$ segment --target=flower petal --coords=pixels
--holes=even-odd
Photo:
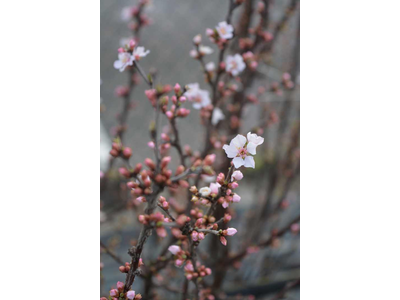
[[[251,156],[247,156],[244,161],[244,166],[246,167],[255,168],[255,162],[253,157]]]
[[[223,146],[223,150],[224,149],[226,153],[228,158],[232,158],[236,157],[238,153],[237,149],[233,146],[227,145],[226,144]]]
[[[247,141],[246,137],[245,137],[242,135],[238,135],[231,141],[230,146],[234,145],[232,146],[235,146],[237,148],[241,148],[245,145]]]
[[[120,60],[117,60],[115,61],[113,66],[115,67],[113,68],[120,69],[121,68],[123,64]]]
[[[247,146],[247,149],[250,154],[255,155],[256,153],[256,149],[257,145],[252,142],[249,142]]]
[[[235,157],[233,160],[233,161],[235,168],[238,168],[244,165],[246,166],[245,164],[245,160],[244,160],[240,157]]]

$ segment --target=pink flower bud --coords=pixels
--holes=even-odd
[[[129,300],[133,300],[135,297],[135,291],[131,290],[132,291],[128,291],[126,295]]]
[[[236,203],[240,202],[241,198],[238,194],[234,194],[232,198],[232,201]]]
[[[153,150],[155,146],[155,145],[153,141],[151,141],[147,143],[148,147],[152,148]]]
[[[234,228],[228,228],[226,231],[228,236],[232,236],[236,234],[237,232],[238,231]]]
[[[220,241],[225,247],[227,245],[227,241],[225,237],[221,236],[220,237]]]
[[[124,283],[120,281],[118,281],[117,284],[117,288],[120,290],[124,288]]]
[[[183,262],[184,261],[180,259],[176,259],[178,260],[175,260],[175,265],[179,267],[182,266]]]
[[[168,250],[174,255],[175,255],[182,250],[181,249],[180,247],[176,245],[173,245],[169,247]]]
[[[191,235],[192,236],[192,240],[195,241],[199,240],[198,239],[198,232],[197,231],[193,231]]]
[[[115,297],[119,295],[119,293],[117,289],[113,289],[111,290],[110,291],[110,296]]]
[[[146,201],[145,197],[141,196],[139,197],[137,197],[136,200],[142,203],[145,202],[146,202]],[[140,222],[140,219],[139,220]]]
[[[125,158],[129,159],[131,157],[132,153],[132,149],[129,147],[125,147],[123,150],[123,154]]]
[[[206,29],[206,34],[207,36],[211,36],[214,35],[214,30],[209,28]]]
[[[119,173],[123,176],[127,178],[130,178],[130,173],[126,168],[122,167],[120,168],[119,169]]]
[[[203,232],[200,232],[198,235],[198,239],[200,240],[204,240],[205,236]]]
[[[179,101],[183,103],[186,102],[187,98],[183,96],[182,95],[179,99]]]
[[[232,217],[231,215],[227,214],[225,214],[224,217],[224,222],[226,223],[230,221]]]
[[[128,182],[127,183],[127,187],[130,189],[134,188],[135,186],[134,182],[130,181]]]
[[[174,92],[177,94],[181,91],[181,87],[177,82],[174,87]]]
[[[231,188],[234,189],[235,189],[240,185],[236,182],[232,182],[231,184]]]
[[[193,43],[197,45],[199,45],[201,43],[202,39],[200,34],[196,35],[193,39]]]
[[[146,158],[144,162],[145,162],[146,166],[147,166],[151,169],[155,169],[155,165],[154,161],[149,158]]]
[[[240,181],[243,177],[243,175],[241,171],[237,170],[233,172],[231,179],[232,181],[235,180]]]
[[[165,113],[168,119],[172,119],[173,117],[173,113],[170,111],[168,111]]]

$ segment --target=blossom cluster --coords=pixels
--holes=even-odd
[[[123,72],[128,66],[132,66],[134,62],[134,61],[138,61],[143,57],[147,56],[150,52],[150,50],[146,51],[144,47],[140,46],[137,47],[136,42],[136,41],[132,39],[124,47],[120,47],[118,50],[118,60],[115,61],[113,66],[121,72]]]

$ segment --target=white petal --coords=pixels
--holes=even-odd
[[[245,160],[244,160],[240,157],[235,157],[233,160],[233,161],[235,168],[238,168],[244,165],[246,166],[245,164]]]
[[[121,68],[123,64],[120,60],[116,60],[114,63],[114,68],[119,69]]]
[[[255,155],[256,153],[256,148],[257,144],[256,146],[253,142],[249,142],[247,145],[247,149],[249,153]]]
[[[247,141],[246,137],[245,137],[242,135],[238,135],[233,139],[232,140],[230,144],[232,147],[232,145],[236,147],[237,148],[241,148],[245,145]]]
[[[251,156],[247,156],[244,161],[244,166],[246,167],[255,168],[255,162],[253,157]]]
[[[224,149],[226,153],[228,158],[233,158],[237,156],[238,152],[236,148],[234,146],[224,145],[223,148]]]

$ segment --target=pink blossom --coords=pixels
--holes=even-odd
[[[174,255],[176,255],[180,250],[181,252],[181,248],[180,247],[176,245],[173,245],[169,247],[168,250]]]
[[[227,231],[227,235],[230,236],[232,236],[236,234],[237,232],[238,231],[234,228],[229,228],[225,231]]]
[[[120,281],[118,281],[117,284],[117,288],[120,290],[124,288],[124,283]]]
[[[152,148],[153,150],[155,146],[155,145],[153,141],[151,141],[147,143],[148,147]]]
[[[219,190],[220,189],[218,188],[222,186],[218,183],[210,183],[210,187],[211,193],[212,195],[216,195],[214,197],[218,194]]]

